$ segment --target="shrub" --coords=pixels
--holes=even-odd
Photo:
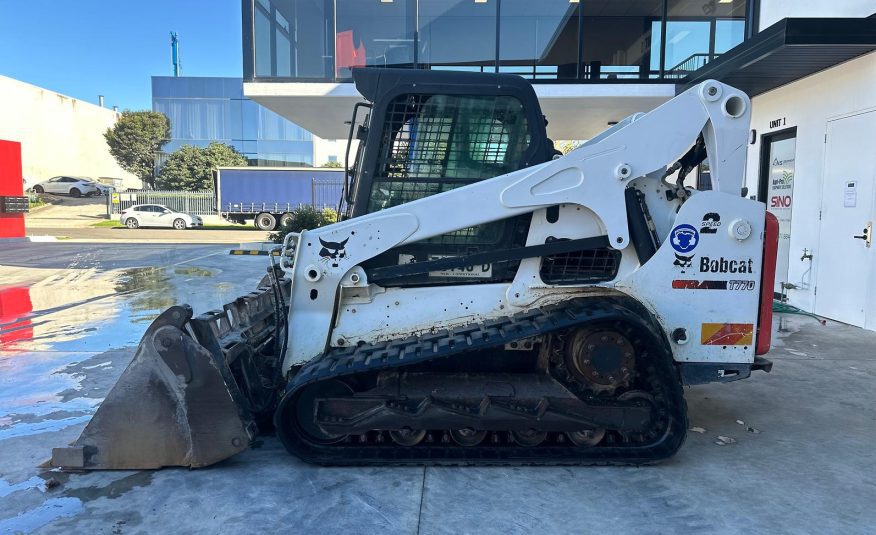
[[[277,230],[269,235],[269,239],[275,243],[282,243],[286,235],[292,232],[299,233],[305,230],[310,230],[332,224],[338,222],[338,212],[330,208],[318,210],[308,205],[305,205],[291,212],[292,217],[285,225],[281,225]]]

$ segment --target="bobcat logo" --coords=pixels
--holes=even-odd
[[[673,264],[681,269],[681,273],[685,273],[685,269],[692,267],[692,261],[695,255],[685,256],[675,253],[675,260]]]
[[[341,242],[336,242],[326,241],[321,238],[319,240],[322,247],[319,253],[320,257],[325,260],[336,260],[345,258],[346,256],[345,246],[349,239],[349,237]]]

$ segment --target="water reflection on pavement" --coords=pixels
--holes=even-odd
[[[49,497],[35,466],[27,457],[48,458],[52,447],[64,446],[88,420],[133,356],[133,351],[150,322],[170,305],[188,303],[196,314],[217,308],[254,289],[268,265],[267,257],[229,257],[226,246],[144,246],[140,248],[83,244],[49,247],[44,244],[30,244],[23,250],[0,249],[0,500],[40,501],[40,507],[0,513],[0,533],[5,529],[30,531],[60,516],[74,514],[82,508],[77,504],[55,504]]]

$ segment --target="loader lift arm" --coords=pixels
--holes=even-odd
[[[290,310],[288,347],[283,366],[284,372],[323,353],[327,349],[332,322],[324,321],[334,310],[342,280],[355,273],[356,282],[347,282],[352,286],[368,286],[367,274],[357,266],[389,249],[464,228],[500,220],[561,204],[574,204],[589,209],[599,218],[612,247],[624,250],[630,241],[624,191],[633,180],[647,176],[659,180],[666,168],[687,152],[701,134],[711,167],[713,190],[740,196],[745,162],[750,102],[745,94],[716,81],[705,81],[650,112],[616,125],[591,142],[556,160],[318,229],[303,232],[295,245],[294,262],[285,266],[293,281]],[[323,243],[344,244],[343,258],[327,258]],[[452,214],[452,217],[434,217],[434,214]],[[308,336],[294,336],[295,332],[307,332]]]

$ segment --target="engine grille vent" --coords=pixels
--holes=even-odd
[[[621,257],[621,252],[611,248],[596,248],[544,257],[542,259],[540,274],[542,281],[547,284],[568,285],[609,281],[615,278],[617,274]]]

